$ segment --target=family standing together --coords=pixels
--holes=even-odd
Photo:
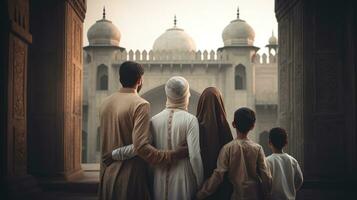
[[[267,199],[295,199],[296,192],[302,184],[303,179],[301,170],[297,161],[282,150],[287,143],[287,134],[283,128],[273,128],[269,134],[269,145],[274,153],[266,158],[262,147],[246,137],[254,127],[256,118],[254,111],[248,108],[240,108],[235,111],[232,125],[237,133],[232,133],[226,118],[226,113],[221,94],[217,88],[211,87],[205,89],[198,100],[197,117],[187,112],[190,95],[189,84],[185,78],[178,76],[171,77],[165,85],[166,105],[161,112],[150,119],[150,104],[138,95],[143,83],[144,68],[139,64],[131,61],[122,63],[119,72],[122,88],[107,98],[103,103],[100,110],[101,151],[102,155],[100,173],[99,200],[139,200],[143,199],[166,200],[217,199],[240,199],[244,200]]]

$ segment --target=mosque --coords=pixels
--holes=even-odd
[[[250,137],[257,142],[266,143],[265,132],[277,124],[278,108],[278,73],[277,69],[278,41],[274,34],[270,37],[266,46],[268,54],[258,54],[259,47],[254,46],[255,33],[253,28],[239,16],[239,9],[237,13],[237,18],[232,20],[222,31],[223,46],[215,50],[207,50],[201,51],[197,49],[193,38],[177,25],[177,21],[175,16],[173,27],[169,28],[154,41],[152,49],[148,51],[128,50],[120,46],[121,33],[117,27],[105,17],[105,10],[103,10],[103,17],[90,27],[87,33],[89,45],[83,48],[84,60],[84,86],[83,101],[82,162],[99,162],[100,148],[99,125],[99,108],[103,100],[109,95],[118,90],[121,86],[119,82],[119,68],[122,63],[129,60],[141,63],[145,67],[144,84],[140,95],[151,103],[151,115],[155,115],[163,109],[166,101],[164,85],[171,76],[178,75],[185,77],[190,83],[191,94],[189,112],[195,114],[200,93],[207,87],[212,86],[218,87],[222,93],[229,122],[233,120],[233,112],[238,108],[243,106],[253,108],[257,115],[257,122],[254,130]]]

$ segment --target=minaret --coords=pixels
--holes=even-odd
[[[260,49],[254,45],[254,40],[255,34],[253,29],[240,15],[240,6],[237,6],[233,13],[236,12],[236,16],[222,31],[222,38],[224,46],[217,50],[221,53],[222,59],[226,62],[231,63],[232,67],[228,68],[225,72],[225,88],[227,97],[225,103],[228,108],[242,107],[249,107],[254,108],[255,104],[255,66],[253,61],[252,63],[252,56]],[[228,113],[228,118],[233,120],[234,116],[233,113]]]
[[[278,40],[276,36],[275,38],[274,31],[273,29],[272,31],[272,35],[269,39],[268,44],[265,46],[268,48],[269,52],[269,54],[271,54],[271,50],[274,49],[274,50],[277,54],[278,48]]]

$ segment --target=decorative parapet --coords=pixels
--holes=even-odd
[[[253,62],[257,64],[266,64],[277,63],[278,54],[272,55],[274,54],[269,54],[269,56],[265,53],[260,54],[258,53],[257,52],[253,58]]]
[[[151,51],[142,50],[144,51],[134,50],[136,51],[132,50],[127,51],[126,50],[122,51],[118,51],[115,56],[115,60],[120,61],[125,61],[129,60],[134,61],[186,61],[203,61],[207,62],[212,61],[219,61],[223,60],[223,56],[222,56],[220,51],[209,50],[199,51],[201,50],[194,52],[196,51],[157,51],[149,50]]]
[[[223,55],[222,51],[207,50],[201,51],[202,50],[194,51],[157,51],[149,50],[151,51],[142,50],[144,51],[135,50],[131,50],[127,51],[126,50],[122,51],[118,51],[115,55],[115,60],[118,61],[128,61],[128,60],[140,62],[163,61],[181,61],[204,62],[219,62],[228,61],[228,57]],[[272,55],[274,54],[269,54],[269,56],[265,53],[256,53],[252,58],[252,62],[256,64],[262,64],[260,65],[277,63],[278,54]]]

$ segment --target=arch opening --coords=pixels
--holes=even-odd
[[[245,66],[244,66],[241,64],[240,64],[235,67],[235,89],[238,90],[245,90],[246,88],[246,73]]]
[[[109,83],[108,76],[108,67],[106,65],[102,64],[98,66],[97,71],[97,90],[108,90],[108,81]]]

